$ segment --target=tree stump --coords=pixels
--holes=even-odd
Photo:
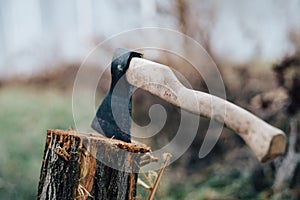
[[[137,174],[139,170],[139,163],[140,159],[143,154],[151,151],[150,147],[143,144],[132,143],[128,143],[118,140],[107,138],[100,134],[88,133],[81,133],[71,130],[67,131],[59,130],[48,130],[44,155],[40,176],[38,191],[38,199],[104,199],[115,200],[135,200],[136,192]]]

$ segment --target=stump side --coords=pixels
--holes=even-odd
[[[107,138],[99,134],[89,133],[81,133],[71,130],[67,131],[61,130],[48,130],[47,135],[43,161],[40,176],[38,191],[38,199],[105,199],[128,200],[135,199],[136,191],[137,173],[139,169],[139,161],[143,153],[151,152],[150,148],[143,144],[133,143],[128,143],[121,141]],[[103,159],[108,163],[102,163]]]

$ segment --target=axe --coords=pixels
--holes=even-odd
[[[118,139],[127,142],[131,142],[130,132],[132,103],[131,99],[133,86],[143,89],[165,100],[170,103],[187,111],[224,123],[226,127],[232,130],[242,138],[255,154],[259,161],[264,162],[269,162],[285,152],[286,142],[285,134],[279,129],[270,125],[246,110],[236,105],[218,97],[199,91],[186,88],[177,78],[168,66],[147,60],[142,58],[143,54],[123,49],[117,49],[114,54],[111,65],[111,72],[112,80],[110,88],[106,96],[98,109],[95,117],[91,125],[93,129],[100,133],[104,133],[108,137]],[[225,112],[219,112],[217,111],[225,107]]]

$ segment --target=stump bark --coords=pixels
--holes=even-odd
[[[136,193],[137,173],[139,170],[139,164],[141,156],[148,152],[152,152],[150,148],[143,144],[132,143],[128,143],[118,140],[107,138],[99,134],[87,133],[81,133],[71,130],[67,131],[59,130],[48,130],[47,135],[43,161],[40,176],[38,191],[38,199],[98,199],[121,200],[131,200],[135,199]]]

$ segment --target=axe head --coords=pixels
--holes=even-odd
[[[133,86],[128,83],[125,75],[126,71],[129,67],[130,61],[133,57],[142,57],[142,54],[124,49],[117,49],[114,54],[111,65],[111,85],[109,90],[107,94],[98,109],[96,115],[93,119],[91,127],[98,132],[108,137],[118,139],[127,142],[131,142],[130,130],[131,126],[131,121],[132,103],[131,99]]]

